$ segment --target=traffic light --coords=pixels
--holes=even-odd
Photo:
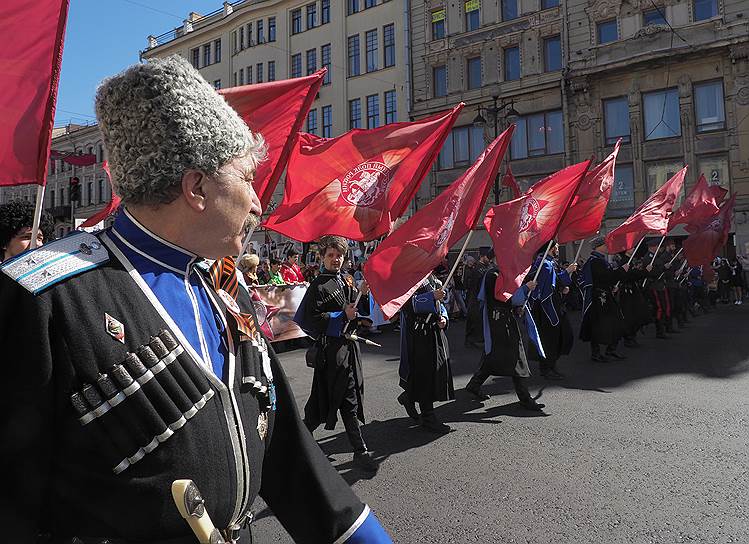
[[[70,177],[70,202],[80,202],[81,198],[81,189],[80,182],[78,177]]]

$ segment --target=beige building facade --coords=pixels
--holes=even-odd
[[[97,125],[81,125],[72,124],[53,129],[51,150],[80,155],[90,154],[96,156],[96,163],[89,166],[73,166],[59,159],[49,159],[44,199],[44,209],[55,218],[55,233],[57,237],[64,236],[86,219],[103,209],[112,197],[111,187],[102,165],[106,157],[106,151]],[[25,185],[0,188],[0,204],[13,200],[25,200],[33,203],[36,199],[37,185]],[[78,201],[71,201],[71,182],[73,178],[78,178],[80,190],[80,197]],[[112,220],[110,217],[105,226],[109,226]]]
[[[749,65],[749,27],[744,15],[749,15],[749,0],[632,1],[608,0],[569,0],[558,5],[554,0],[500,0],[496,2],[417,0],[411,4],[414,97],[412,115],[417,118],[464,100],[468,106],[418,197],[423,202],[430,200],[462,172],[494,134],[495,116],[499,132],[514,121],[518,127],[507,159],[522,189],[568,164],[609,154],[619,136],[624,142],[619,158],[615,188],[602,231],[615,227],[672,174],[688,163],[687,191],[700,175],[739,194],[734,225],[736,247],[740,253],[749,253]],[[476,245],[490,245],[485,232],[473,237]],[[505,201],[509,196],[505,190],[499,197]]]
[[[244,1],[224,4],[220,10],[203,16],[191,12],[182,27],[148,40],[149,47],[141,53],[143,59],[177,54],[187,58],[211,84],[220,88],[278,80],[308,75],[325,66],[329,71],[302,130],[326,137],[335,137],[353,128],[371,128],[408,119],[409,59],[406,20],[402,2],[394,0],[271,0],[262,2]],[[282,201],[283,185],[282,180],[274,195],[271,208]]]

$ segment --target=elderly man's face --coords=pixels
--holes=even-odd
[[[25,251],[30,247],[32,230],[32,227],[24,227],[17,232],[10,240],[4,250],[4,258],[7,260]],[[39,229],[37,236],[37,246],[41,246],[44,242],[43,237],[43,233]]]
[[[253,162],[248,157],[238,157],[221,167],[215,177],[215,188],[210,194],[207,209],[211,214],[211,228],[215,230],[210,234],[221,241],[216,249],[220,255],[239,255],[244,239],[258,226],[262,212],[260,201],[252,186],[255,170]]]

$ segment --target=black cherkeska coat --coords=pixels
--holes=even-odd
[[[310,396],[305,408],[305,421],[311,428],[323,423],[326,429],[333,430],[337,422],[337,413],[344,399],[355,400],[357,407],[357,418],[365,424],[363,405],[364,383],[361,362],[361,356],[358,344],[344,337],[326,334],[331,323],[347,304],[355,302],[358,292],[351,277],[333,273],[323,272],[315,278],[309,286],[297,313],[302,328],[315,339],[316,359],[314,363],[314,374]],[[354,332],[355,328],[352,322],[349,332]],[[344,312],[342,316],[344,326],[346,321]]]
[[[454,390],[448,343],[445,331],[438,326],[440,316],[447,318],[447,312],[425,314],[415,312],[414,297],[434,291],[434,287],[430,282],[419,288],[401,309],[401,361],[399,369],[400,385],[406,392],[412,402],[430,403],[454,399]],[[445,306],[439,304],[441,311]]]
[[[585,264],[582,276],[585,295],[584,302],[584,312],[580,336],[581,340],[596,344],[611,345],[616,343],[621,337],[624,331],[624,321],[618,304],[613,294],[613,287],[625,278],[625,271],[621,268],[613,269],[602,255],[594,252]]]
[[[226,341],[235,346],[236,355],[224,383],[190,353],[164,311],[154,304],[136,280],[137,272],[109,249],[110,260],[94,269],[69,277],[35,296],[0,272],[0,348],[3,354],[3,394],[0,400],[0,479],[3,483],[0,505],[3,542],[33,543],[41,532],[56,538],[104,537],[119,541],[163,541],[180,544],[195,543],[195,536],[174,505],[170,487],[174,480],[188,478],[196,481],[215,526],[225,528],[246,513],[259,493],[296,543],[333,542],[352,526],[365,508],[327,460],[300,419],[292,391],[272,348],[270,354],[276,394],[276,409],[269,412],[265,439],[258,428],[263,405],[251,386],[243,382],[245,368],[258,368],[260,353],[249,341],[240,342],[235,329],[223,334]],[[170,330],[178,345],[127,392],[112,377],[127,377],[116,367],[131,353],[145,354],[145,345],[155,346],[154,335]],[[90,422],[82,425],[71,398],[108,399],[115,393],[109,410],[92,413]],[[125,325],[122,343],[106,331],[105,312]],[[248,293],[241,288],[237,302],[244,312],[254,312]],[[225,311],[217,296],[214,306]]]

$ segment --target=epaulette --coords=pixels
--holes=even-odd
[[[102,265],[110,259],[109,254],[100,241],[95,235],[81,231],[49,243],[30,251],[25,252],[11,259],[0,264],[1,271],[33,294],[38,294],[43,290],[66,279]]]

